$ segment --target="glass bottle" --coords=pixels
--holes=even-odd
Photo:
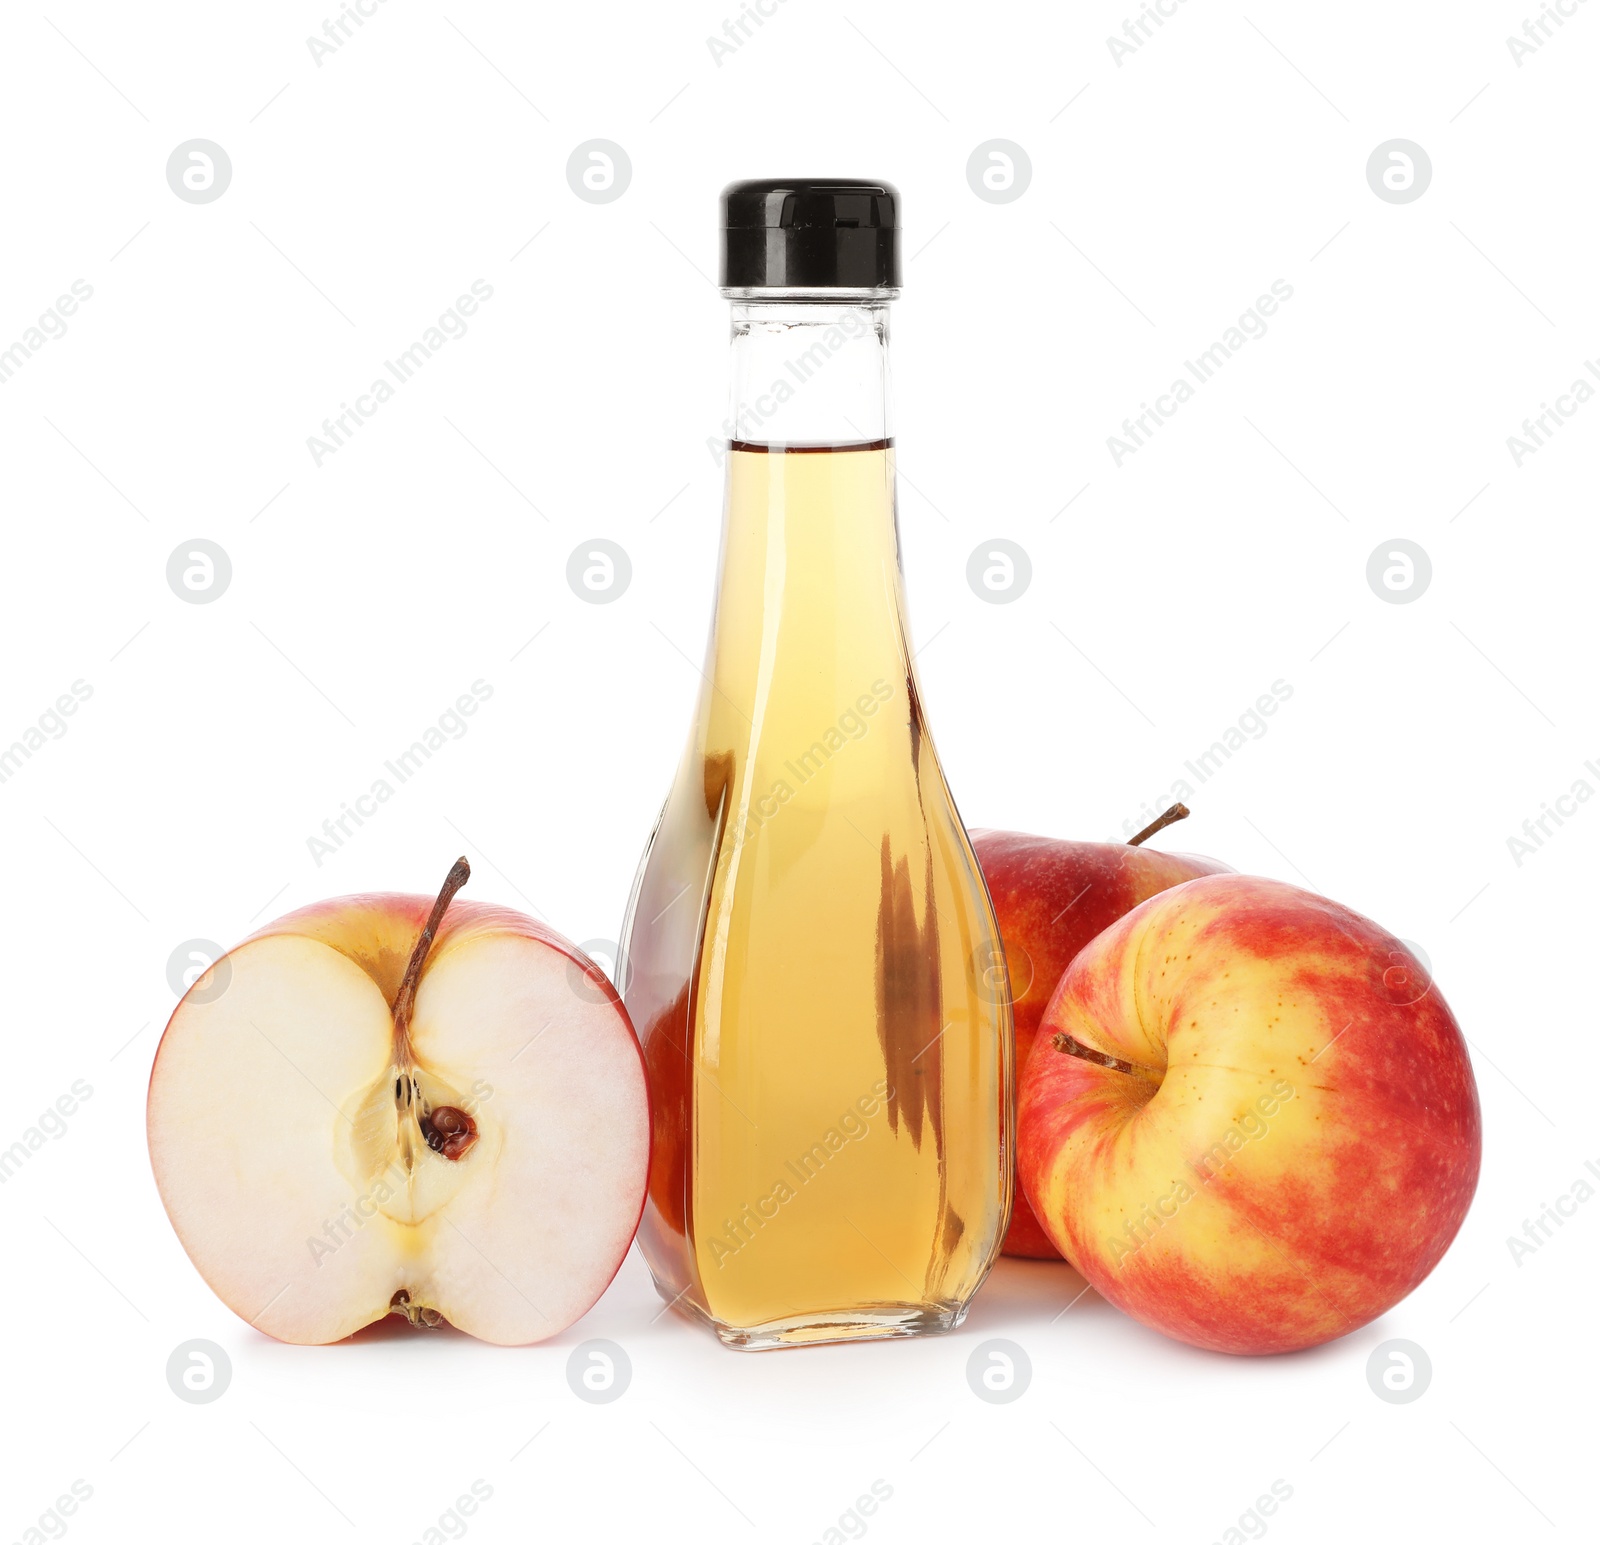
[[[723,292],[732,303],[732,383],[720,576],[701,693],[681,764],[639,870],[623,931],[627,1007],[643,1042],[652,1092],[655,1150],[640,1243],[663,1298],[711,1325],[726,1344],[747,1349],[935,1331],[957,1326],[997,1254],[1011,1208],[1011,1020],[996,923],[986,888],[927,731],[904,615],[888,403],[888,304],[898,292],[897,194],[885,183],[737,182],[724,191]]]

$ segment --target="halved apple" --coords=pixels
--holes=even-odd
[[[157,1188],[181,1242],[202,1277],[237,1315],[281,1341],[331,1343],[392,1312],[424,1325],[445,1321],[485,1341],[520,1345],[558,1334],[590,1308],[615,1275],[639,1224],[648,1173],[650,1122],[641,1052],[625,1010],[604,974],[573,945],[525,915],[491,904],[452,900],[470,871],[460,859],[437,897],[371,893],[314,904],[267,925],[197,979],[168,1022],[152,1071],[146,1118]]]

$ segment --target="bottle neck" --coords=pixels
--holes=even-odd
[[[729,414],[723,425],[726,441],[767,447],[868,444],[890,440],[887,298],[879,292],[826,298],[731,298],[732,369]]]

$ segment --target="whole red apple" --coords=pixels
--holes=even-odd
[[[1193,880],[1145,902],[1086,946],[1070,964],[1047,1007],[1019,1099],[1018,1153],[1021,1182],[1048,1235],[1102,1296],[1152,1328],[1203,1348],[1266,1354],[1313,1346],[1355,1330],[1388,1310],[1424,1280],[1454,1238],[1477,1186],[1482,1126],[1474,1078],[1458,1024],[1425,971],[1401,941],[1348,908],[1276,881],[1225,874]]]
[[[994,905],[1009,972],[1015,1031],[1015,1067],[1019,1087],[1044,1011],[1059,978],[1078,951],[1105,928],[1152,895],[1197,876],[1228,872],[1228,867],[1208,858],[1144,848],[1138,845],[1160,828],[1188,815],[1187,808],[1177,804],[1127,844],[1059,840],[1007,831],[977,830],[970,833]],[[1060,1254],[1034,1216],[1019,1180],[1010,1226],[1001,1248],[1008,1255],[1055,1260]]]

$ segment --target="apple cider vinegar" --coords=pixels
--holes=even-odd
[[[655,1155],[640,1241],[664,1298],[710,1322],[727,1344],[750,1348],[938,1330],[957,1324],[997,1253],[1010,1208],[1010,1021],[995,922],[983,881],[930,741],[906,635],[885,398],[886,302],[893,289],[768,298],[755,278],[727,286],[734,299],[735,394],[720,579],[703,691],[684,756],[640,872],[624,933],[628,1006],[645,1048],[653,1105]],[[826,227],[777,227],[845,250],[844,234],[893,238],[893,225],[866,226],[864,215],[894,207],[882,185],[758,185],[729,189],[729,274],[737,277],[740,190],[759,188],[755,214],[829,217]],[[863,224],[832,226],[842,208]]]

